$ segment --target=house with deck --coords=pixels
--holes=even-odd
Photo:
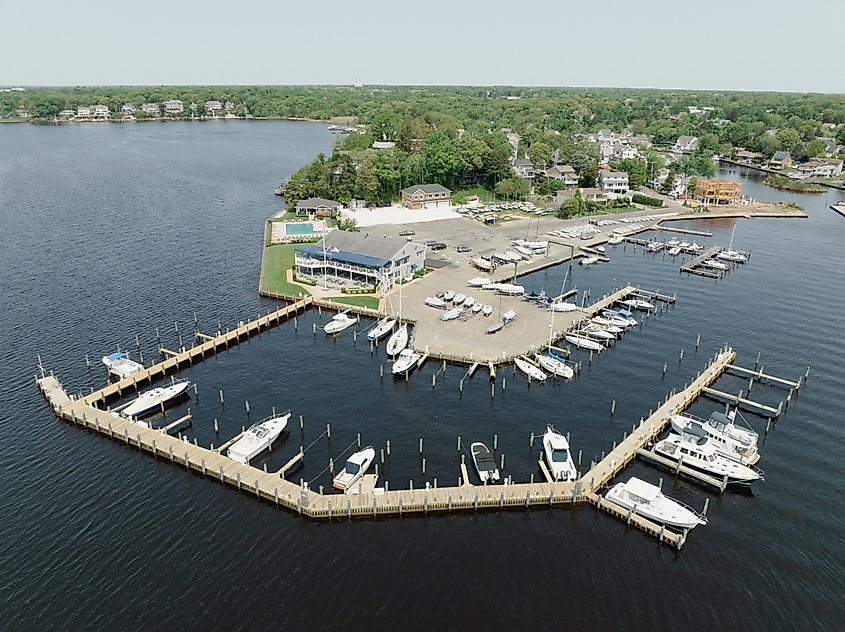
[[[307,198],[297,202],[295,209],[297,215],[312,217],[336,217],[338,211],[342,208],[342,204],[339,202],[322,198]]]

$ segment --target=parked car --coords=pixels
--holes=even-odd
[[[460,245],[456,247],[456,251],[460,253],[464,253],[469,252],[472,250],[469,246],[464,245]]]
[[[406,237],[415,235],[415,231],[413,230],[404,230],[400,232],[399,231],[399,236]]]
[[[435,242],[430,246],[431,250],[442,250],[446,249],[447,245],[445,243],[441,242]]]

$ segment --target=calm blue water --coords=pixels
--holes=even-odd
[[[673,495],[698,508],[710,497],[709,526],[695,530],[680,555],[592,508],[312,523],[55,419],[33,385],[37,353],[69,388],[88,389],[106,377],[98,357],[119,347],[136,352],[135,335],[147,362],[154,358],[157,327],[165,347],[189,338],[195,314],[203,330],[225,327],[275,305],[256,297],[263,223],[279,206],[272,192],[279,179],[331,145],[326,127],[297,122],[39,127],[27,125],[0,126],[0,261],[2,268],[0,440],[2,467],[0,581],[3,629],[257,629],[487,628],[576,629],[840,629],[845,556],[842,441],[845,323],[845,280],[841,275],[845,221],[826,207],[842,193],[800,196],[772,190],[741,174],[746,192],[761,199],[799,201],[811,216],[807,219],[739,221],[733,246],[753,251],[752,261],[718,281],[678,274],[679,262],[627,246],[612,248],[610,265],[573,269],[573,283],[594,297],[629,281],[679,296],[678,302],[600,356],[571,384],[531,385],[511,372],[493,400],[484,371],[458,391],[462,370],[450,366],[431,388],[432,362],[406,382],[378,378],[384,358],[348,332],[334,340],[310,331],[329,317],[313,312],[181,373],[199,384],[199,396],[167,417],[193,409],[190,439],[218,444],[275,407],[305,416],[304,433],[295,427],[257,466],[278,467],[332,423],[332,442],[318,441],[295,476],[328,486],[324,467],[362,433],[363,442],[393,448],[380,473],[395,487],[456,480],[460,469],[455,439],[497,441],[506,458],[505,473],[524,481],[538,470],[528,437],[551,421],[568,433],[586,462],[600,454],[671,389],[681,386],[726,342],[738,349],[740,364],[753,366],[758,351],[770,373],[796,379],[812,364],[811,379],[764,441],[762,466],[768,479],[750,495],[716,495],[635,462],[626,472],[654,480],[664,475]],[[559,289],[564,267],[527,276],[527,287]],[[715,234],[707,243],[728,243],[734,221],[688,223]],[[786,392],[757,384],[752,397],[773,404]],[[743,379],[725,377],[718,386],[732,392],[748,386]],[[719,404],[700,399],[692,411],[706,415]],[[427,473],[423,477],[417,446],[423,436]],[[766,422],[747,416],[759,431]]]
[[[285,231],[287,235],[297,235],[312,234],[314,231],[313,224],[309,223],[285,223]]]

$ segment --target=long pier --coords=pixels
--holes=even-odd
[[[704,270],[699,267],[705,261],[711,259],[719,253],[723,249],[719,246],[714,246],[705,250],[703,253],[681,265],[680,269],[681,271],[711,278],[718,278],[722,275],[712,270]]]
[[[690,384],[678,393],[670,393],[656,411],[635,425],[611,451],[575,481],[512,483],[504,485],[471,485],[463,469],[460,485],[454,486],[415,488],[394,490],[375,489],[372,484],[348,494],[323,494],[283,478],[287,469],[302,457],[299,453],[280,471],[269,472],[230,460],[221,449],[207,448],[170,435],[164,431],[135,423],[117,413],[95,406],[110,397],[192,361],[204,358],[208,353],[229,345],[240,336],[251,335],[308,305],[306,299],[216,337],[146,369],[141,377],[128,378],[80,398],[70,397],[53,374],[36,377],[36,383],[58,417],[110,438],[127,446],[166,460],[309,518],[325,519],[467,510],[544,507],[590,503],[619,517],[621,509],[599,497],[598,492],[668,425],[671,415],[683,410],[721,375],[733,362],[736,353],[727,348],[723,349]],[[666,530],[629,511],[624,517],[628,523],[677,548],[683,546],[685,535]],[[594,305],[611,304],[617,298],[612,295]]]

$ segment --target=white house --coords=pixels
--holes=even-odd
[[[334,230],[324,236],[319,242],[302,246],[295,253],[296,276],[309,279],[326,278],[335,284],[349,285],[362,284],[375,287],[378,294],[388,293],[399,278],[411,278],[415,272],[424,269],[426,246],[399,238],[383,237],[362,233]]]
[[[167,100],[163,103],[166,114],[178,114],[184,112],[184,103],[180,100]]]
[[[214,113],[220,110],[222,110],[223,106],[221,102],[216,100],[210,100],[205,102],[205,110]]]
[[[535,176],[534,164],[530,159],[524,158],[517,158],[513,160],[513,166],[518,176],[524,179],[533,180]]]
[[[92,115],[96,118],[102,119],[106,119],[110,118],[110,111],[108,107],[100,104],[93,106]]]
[[[91,117],[92,113],[92,108],[89,106],[77,106],[77,117],[82,118],[87,118]]]
[[[142,106],[142,111],[147,114],[156,115],[160,114],[160,109],[158,103],[144,103]]]
[[[629,177],[627,173],[622,171],[603,171],[599,173],[599,184],[602,192],[607,193],[626,194],[629,190]]]
[[[122,105],[121,109],[121,113],[124,114],[135,114],[136,110],[136,108],[134,104],[130,103],[126,103]]]
[[[673,149],[674,152],[681,153],[692,153],[699,147],[699,139],[694,136],[687,136],[685,135],[678,138]]]

